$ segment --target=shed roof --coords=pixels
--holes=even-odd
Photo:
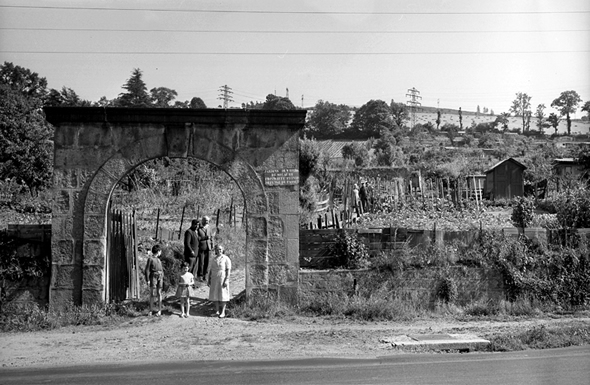
[[[525,169],[527,169],[528,168],[514,158],[509,158],[499,162],[493,166],[489,169],[485,171],[486,174],[493,171],[496,168],[502,164],[506,162],[512,162],[519,166],[524,170]]]
[[[321,152],[330,158],[342,158],[342,148],[347,145],[349,145],[356,142],[365,143],[365,141],[341,140],[318,140],[317,142]]]

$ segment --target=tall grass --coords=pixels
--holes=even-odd
[[[5,332],[26,332],[42,330],[50,330],[68,326],[91,325],[104,325],[117,324],[129,317],[139,316],[144,311],[145,303],[141,302],[136,303],[114,304],[100,304],[76,306],[71,303],[67,303],[62,306],[58,307],[49,306],[44,308],[35,303],[31,303],[19,304],[11,303],[5,306],[0,314],[0,331]]]

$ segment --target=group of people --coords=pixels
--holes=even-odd
[[[206,216],[200,220],[192,219],[190,228],[186,230],[184,238],[184,260],[181,266],[177,285],[176,296],[180,301],[181,317],[188,319],[191,305],[190,298],[197,281],[206,282],[209,287],[209,300],[215,303],[216,315],[220,318],[226,318],[226,303],[230,300],[229,281],[231,270],[231,260],[224,252],[223,246],[219,244],[213,245],[213,235],[211,227],[209,226],[210,218]],[[162,292],[164,273],[160,257],[163,249],[158,245],[153,245],[152,254],[148,259],[145,271],[145,277],[150,289],[150,315],[154,314],[154,298],[155,296],[158,306],[158,310],[155,315],[160,317],[162,308]],[[213,249],[215,255],[210,259],[210,253]]]

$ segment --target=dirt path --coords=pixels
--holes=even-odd
[[[523,330],[542,325],[549,326],[572,324],[590,325],[590,318],[572,318],[541,319],[505,322],[450,322],[443,320],[420,321],[408,323],[384,322],[357,322],[319,318],[294,317],[263,322],[214,317],[212,306],[206,302],[207,289],[205,285],[196,291],[194,300],[195,304],[188,319],[180,318],[178,307],[158,318],[141,316],[115,326],[70,327],[47,332],[7,333],[0,335],[0,367],[62,366],[93,363],[115,363],[178,360],[255,360],[321,357],[363,357],[367,358],[401,353],[389,344],[382,342],[384,338],[408,334],[433,333],[469,333],[484,337],[492,333]],[[239,272],[234,272],[234,290],[241,290]]]

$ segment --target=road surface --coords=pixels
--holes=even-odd
[[[201,384],[205,385],[238,384],[435,384],[549,384],[590,385],[590,346],[502,353],[439,354],[398,354],[392,356],[368,359],[312,359],[281,361],[199,361],[81,366],[54,368],[0,369],[0,384],[58,384],[62,385],[79,384],[97,385],[110,384],[144,385],[149,384]]]

